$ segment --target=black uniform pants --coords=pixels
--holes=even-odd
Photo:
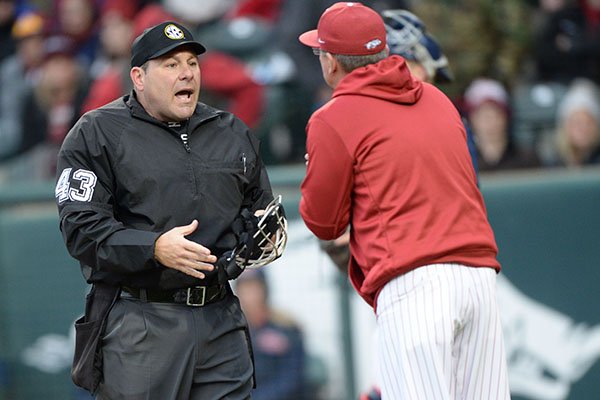
[[[119,299],[109,314],[105,335],[102,342],[103,368],[103,380],[96,395],[98,400],[249,400],[253,382],[253,368],[250,342],[245,318],[241,310],[238,299],[232,293],[222,300],[200,307],[193,307],[176,304],[145,302],[136,299],[124,298]]]

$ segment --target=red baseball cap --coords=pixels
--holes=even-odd
[[[371,55],[381,52],[386,47],[386,30],[382,17],[372,9],[356,2],[339,2],[326,9],[319,19],[317,29],[306,32],[299,36],[300,42],[309,47],[318,48],[333,54],[348,55]]]

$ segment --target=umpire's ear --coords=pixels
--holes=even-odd
[[[143,79],[146,72],[147,64],[145,64],[140,67],[132,67],[130,71],[130,78],[136,91],[143,91],[144,85],[144,81]]]

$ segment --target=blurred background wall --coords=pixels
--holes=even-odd
[[[600,170],[593,168],[578,171],[510,173],[482,176],[482,189],[499,246],[499,257],[504,269],[498,280],[498,292],[504,327],[512,391],[515,399],[592,399],[599,393],[600,324],[598,283],[600,279]],[[51,184],[0,186],[0,344],[0,400],[60,400],[81,398],[68,378],[72,350],[72,323],[82,312],[86,288],[76,263],[66,252],[59,231]],[[270,286],[270,302],[296,320],[304,335],[309,368],[307,372],[319,398],[325,400],[352,400],[376,382],[373,354],[375,345],[373,312],[354,292],[298,217],[299,184],[304,165],[289,167],[269,167],[276,193],[283,194],[290,222],[288,247],[283,257],[263,269]]]

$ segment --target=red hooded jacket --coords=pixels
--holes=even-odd
[[[301,187],[300,213],[309,229],[319,238],[328,240],[339,237],[351,225],[349,276],[353,285],[362,297],[373,307],[379,290],[393,278],[421,266],[437,263],[457,263],[501,269],[496,257],[497,249],[467,147],[464,126],[456,109],[449,99],[434,86],[413,79],[404,60],[397,56],[391,56],[377,63],[355,70],[341,80],[330,101],[312,115],[307,126],[307,144],[308,160],[307,173]]]

